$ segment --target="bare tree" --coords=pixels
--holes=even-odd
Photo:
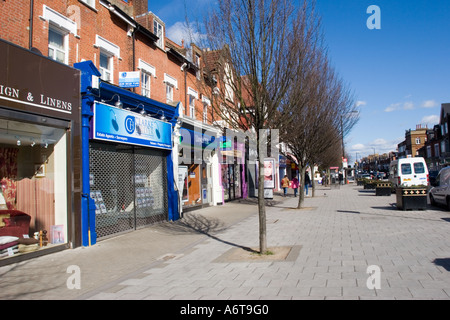
[[[301,61],[298,65],[300,69],[289,93],[288,103],[295,106],[290,122],[283,127],[282,141],[287,145],[291,153],[297,158],[300,177],[300,186],[304,186],[305,171],[308,165],[312,167],[317,163],[327,150],[341,140],[351,129],[358,119],[357,117],[347,117],[346,115],[354,111],[354,105],[352,97],[349,91],[330,65],[324,49],[319,45],[306,48],[307,52],[297,55]],[[301,208],[305,196],[301,191],[299,195],[298,208]]]
[[[205,54],[205,74],[209,84],[215,86],[211,100],[216,116],[229,127],[245,130],[251,129],[255,132],[258,147],[262,144],[265,132],[269,129],[278,129],[285,123],[289,123],[293,112],[292,105],[286,103],[286,99],[296,77],[298,60],[297,53],[303,50],[305,39],[313,36],[316,24],[306,1],[302,0],[300,4],[295,4],[290,0],[218,0],[218,10],[210,12],[204,24],[206,28],[207,42],[202,46],[209,49]],[[264,197],[264,159],[258,149],[259,178],[258,198],[260,254],[267,252],[266,225],[266,215]]]

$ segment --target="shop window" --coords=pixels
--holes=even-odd
[[[48,55],[50,58],[59,62],[67,64],[68,63],[67,58],[67,35],[63,32],[52,26],[50,26],[49,30],[48,51]]]
[[[0,258],[7,256],[36,251],[67,242],[67,210],[68,206],[67,193],[67,152],[66,133],[64,129],[45,126],[4,119],[0,119],[0,180],[1,184],[0,195],[0,236],[7,236],[16,237],[20,239],[29,238],[24,245],[18,244],[17,251],[3,252]]]

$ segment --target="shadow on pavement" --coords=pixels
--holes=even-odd
[[[175,222],[169,223],[162,223],[155,227],[155,229],[159,229],[162,231],[168,232],[172,234],[184,234],[188,233],[193,234],[201,234],[209,237],[210,238],[228,245],[240,248],[250,252],[257,252],[252,249],[247,247],[221,239],[213,234],[220,232],[224,230],[228,227],[220,220],[216,218],[208,218],[200,214],[190,213],[186,213],[183,218]]]
[[[438,258],[433,261],[434,264],[445,268],[446,270],[450,272],[450,258]]]

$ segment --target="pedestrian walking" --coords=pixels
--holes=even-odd
[[[286,197],[288,188],[289,188],[290,180],[289,180],[287,175],[285,175],[281,182],[282,183],[282,187],[284,190],[284,197]]]
[[[297,194],[299,186],[299,182],[297,178],[295,176],[292,180],[292,187],[294,191],[294,196],[297,197]]]
[[[311,183],[311,182],[308,172],[306,172],[305,175],[305,179],[304,183],[305,187],[306,195],[308,195],[308,190],[309,186]]]
[[[339,172],[338,178],[340,186],[341,185],[343,184],[343,176],[342,172]]]

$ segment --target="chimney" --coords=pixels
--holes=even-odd
[[[132,0],[132,3],[134,11],[134,17],[144,14],[146,14],[148,11],[148,0]]]

